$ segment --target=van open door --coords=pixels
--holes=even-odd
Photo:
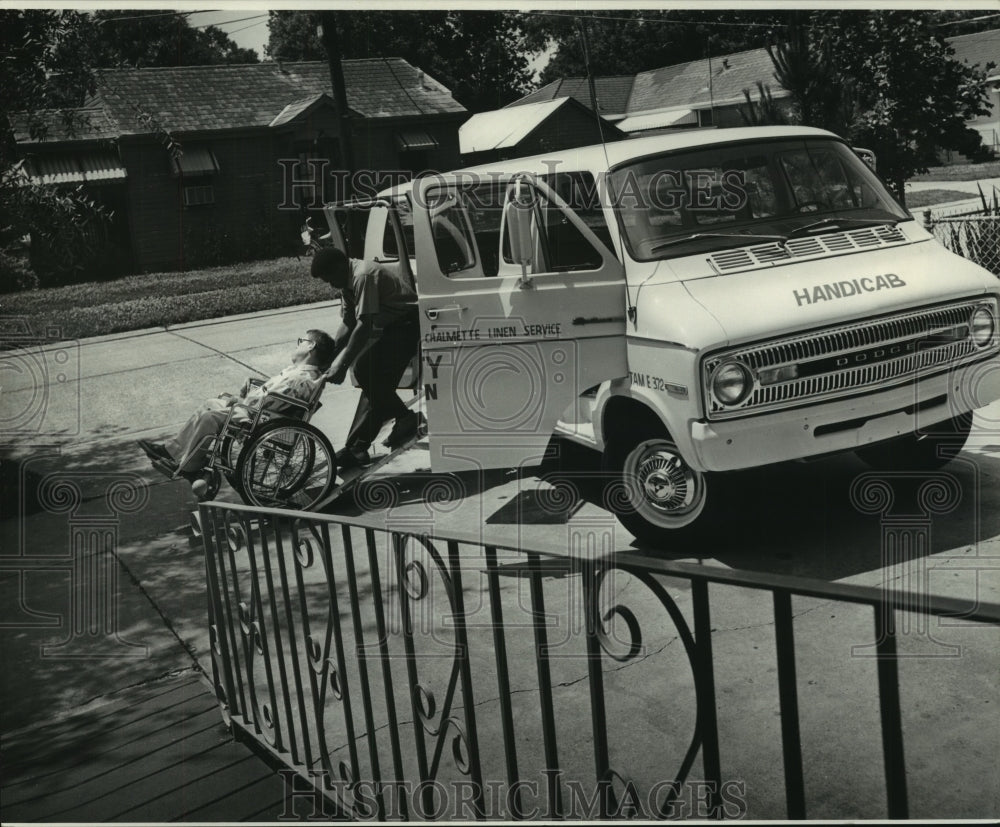
[[[538,464],[560,416],[587,390],[606,380],[626,376],[626,297],[623,265],[574,211],[543,182],[530,174],[471,183],[468,176],[428,176],[413,183],[413,218],[416,243],[425,402],[427,411],[432,468],[437,472]]]

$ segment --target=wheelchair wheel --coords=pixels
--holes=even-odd
[[[244,446],[237,464],[237,489],[247,503],[260,506],[307,510],[326,497],[336,482],[336,461],[334,451],[324,434],[310,424],[290,419],[277,419],[268,423]]]
[[[224,437],[218,453],[226,466],[223,470],[224,476],[231,487],[243,497],[243,493],[237,470],[240,454],[246,443],[246,439],[241,436],[229,435]]]

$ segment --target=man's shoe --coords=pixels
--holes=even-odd
[[[388,437],[382,444],[387,447],[394,450],[402,446],[412,439],[418,436],[422,419],[422,415],[414,411],[410,411],[397,418]]]
[[[339,470],[348,470],[370,464],[371,460],[367,451],[347,446],[336,453],[336,461]]]
[[[162,444],[155,443],[149,440],[141,439],[137,441],[144,452],[152,459],[158,459],[167,461],[174,463],[175,461],[172,455]]]

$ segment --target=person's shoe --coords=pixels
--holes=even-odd
[[[415,411],[409,411],[396,419],[393,427],[388,437],[382,444],[390,449],[395,450],[418,435],[421,423],[422,415]]]
[[[370,464],[371,460],[367,451],[347,446],[336,453],[336,458],[338,469],[343,470],[348,470]]]
[[[151,459],[156,459],[168,461],[174,464],[175,460],[168,450],[163,445],[145,439],[141,439],[136,442]]]

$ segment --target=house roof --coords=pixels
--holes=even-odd
[[[562,106],[566,105],[570,99],[566,97],[522,105],[512,109],[507,108],[475,114],[459,128],[460,153],[465,154],[515,146]]]
[[[117,126],[100,107],[84,107],[65,110],[40,110],[33,113],[19,112],[9,113],[9,120],[17,142],[33,142],[31,134],[32,121],[44,130],[44,136],[41,140],[47,143],[66,141],[92,141],[114,138],[119,134]]]
[[[743,89],[753,89],[757,81],[770,85],[777,98],[785,92],[775,82],[773,64],[765,49],[755,49],[742,52],[694,61],[639,73],[635,79],[627,110],[629,114],[670,106],[695,105],[704,103],[743,100]]]
[[[989,72],[990,77],[1000,76],[1000,29],[974,33],[948,38],[947,43],[955,50],[954,59],[973,65],[978,65],[982,69],[990,62],[997,64]]]
[[[98,91],[88,106],[103,109],[115,135],[148,134],[152,128],[137,117],[139,110],[151,116],[159,126],[178,133],[268,126],[277,119],[289,117],[289,105],[299,113],[322,95],[333,95],[328,63],[322,61],[100,70]],[[458,113],[466,111],[439,82],[401,58],[343,60],[343,70],[349,108],[354,115],[366,118],[385,118]],[[17,135],[20,142],[31,141],[27,133]]]
[[[605,116],[624,114],[635,77],[631,75],[598,77],[594,78],[596,95],[600,113]],[[587,78],[571,77],[556,80],[506,106],[512,107],[568,97],[574,97],[589,108],[591,96]]]

